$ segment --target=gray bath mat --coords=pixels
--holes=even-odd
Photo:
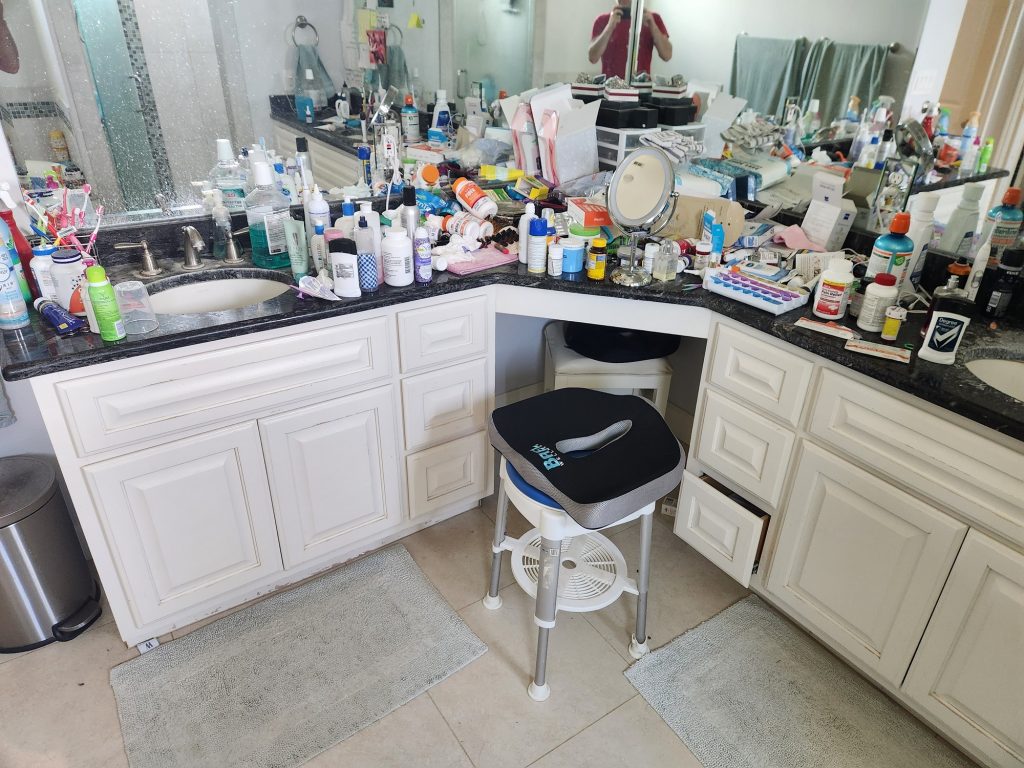
[[[485,653],[486,647],[435,590],[402,545],[373,554],[329,574],[219,620],[115,668],[110,673],[131,768],[235,767],[284,768],[298,765],[371,724]]]
[[[706,768],[961,768],[973,765],[859,675],[753,595],[635,663],[625,675]]]

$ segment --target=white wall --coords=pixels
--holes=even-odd
[[[652,66],[655,74],[683,74],[691,81],[729,84],[735,37],[742,32],[761,37],[793,38],[802,36],[812,40],[827,37],[837,42],[866,44],[898,42],[910,49],[917,48],[930,0],[863,0],[855,5],[839,0],[716,0],[699,4],[677,0],[652,0],[646,6],[661,15],[669,31],[674,50],[672,61],[662,62],[655,51]],[[599,72],[599,66],[590,64],[586,56],[594,17],[610,8],[609,0],[548,0],[543,4],[546,29],[544,69],[546,82],[570,79],[579,71]],[[955,40],[955,23],[951,34]]]
[[[909,81],[902,114],[918,116],[922,101],[938,101],[954,51],[961,20],[968,0],[932,0],[927,17],[924,22],[918,53]]]
[[[19,52],[20,68],[16,74],[0,72],[0,96],[5,102],[51,100],[53,96],[47,64],[48,57],[44,54],[32,6],[31,0],[6,0],[3,4],[4,18],[11,31]]]

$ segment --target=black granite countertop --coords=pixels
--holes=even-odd
[[[355,157],[357,156],[357,145],[363,143],[360,132],[348,130],[340,127],[333,131],[317,127],[324,123],[327,118],[335,114],[333,109],[318,113],[318,118],[311,124],[299,119],[295,111],[293,97],[285,96],[270,96],[271,119],[279,122],[291,130],[321,141],[336,149]]]
[[[527,274],[525,266],[517,264],[463,277],[438,273],[430,284],[393,288],[385,285],[379,292],[334,302],[300,296],[293,290],[264,303],[239,309],[198,315],[160,316],[161,326],[153,332],[108,344],[92,333],[61,339],[34,312],[30,327],[4,333],[0,374],[11,381],[304,323],[497,284],[618,298],[628,301],[650,301],[705,308],[932,403],[1019,440],[1024,440],[1024,403],[983,384],[966,369],[966,361],[986,357],[1024,359],[1024,324],[1000,323],[997,327],[979,319],[971,323],[955,365],[943,366],[914,358],[908,365],[845,351],[844,340],[807,331],[793,325],[798,318],[811,313],[808,306],[778,317],[692,286],[692,276],[638,289],[623,288],[608,281],[591,281],[582,273],[555,278]],[[895,344],[919,347],[922,315],[912,313]],[[131,264],[107,266],[113,282],[134,278]],[[175,282],[195,279],[170,262],[161,262]],[[216,266],[227,276],[252,276],[251,272]],[[862,334],[867,340],[879,341],[876,334]],[[287,279],[286,271],[277,279]]]

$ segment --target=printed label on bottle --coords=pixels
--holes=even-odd
[[[825,316],[835,318],[841,317],[845,307],[847,284],[830,282],[822,280],[819,292],[813,311],[820,316]]]
[[[355,264],[342,262],[338,261],[334,261],[333,265],[333,279],[337,282],[343,280],[349,280],[357,277],[357,270]]]
[[[959,257],[960,256],[967,256],[973,244],[974,232],[973,230],[966,233],[955,249],[954,254]]]
[[[242,187],[230,185],[224,186],[218,185],[218,189],[222,192],[222,198],[223,204],[229,212],[239,212],[244,210],[245,191]]]
[[[991,240],[991,245],[993,249],[1011,248],[1015,245],[1017,237],[1021,227],[1021,222],[1009,220],[1001,219],[995,225],[992,231]]]
[[[959,338],[966,326],[964,321],[954,316],[946,316],[935,317],[933,330],[928,339],[927,346],[934,350],[941,352],[952,352],[956,349]]]
[[[373,252],[363,252],[358,255],[358,272],[359,282],[361,290],[368,292],[376,291],[378,287],[378,275],[376,265],[376,258]]]
[[[465,182],[459,186],[458,194],[462,202],[470,209],[475,209],[477,203],[486,197],[485,193],[479,186],[472,182]]]
[[[285,223],[290,217],[289,211],[281,211],[274,213],[268,214],[263,217],[264,226],[266,231],[267,245],[268,253],[272,255],[283,253],[287,251],[287,233],[285,227]]]

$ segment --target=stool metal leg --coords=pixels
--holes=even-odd
[[[482,602],[486,608],[493,610],[500,608],[502,604],[502,600],[498,593],[501,567],[501,561],[503,552],[502,545],[506,534],[507,514],[509,504],[508,497],[505,491],[504,480],[499,485],[495,521],[495,528],[492,543],[492,559],[490,580],[488,593]]]
[[[641,545],[639,571],[637,585],[638,589],[636,625],[629,648],[629,652],[633,658],[638,659],[645,655],[650,650],[647,644],[646,624],[647,614],[647,602],[649,585],[650,567],[653,527],[653,514],[649,513],[641,516]]]
[[[555,623],[557,608],[557,594],[561,555],[561,541],[541,538],[541,546],[535,616],[535,623],[539,626],[536,662],[534,678],[528,689],[530,697],[536,701],[545,701],[551,693],[546,680],[547,657],[549,634]]]

